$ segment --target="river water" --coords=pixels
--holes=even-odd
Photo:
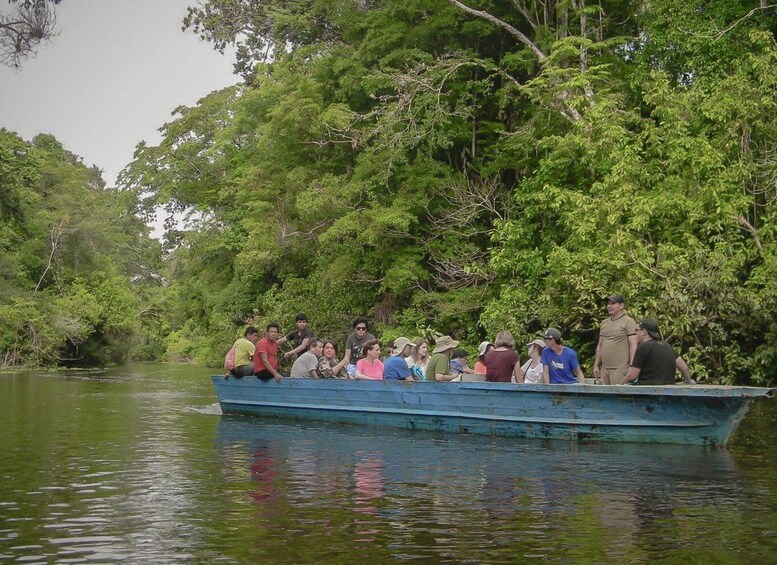
[[[0,374],[0,562],[46,562],[213,563],[301,562],[384,563],[397,561],[514,563],[534,560],[588,563],[711,562],[718,563],[776,563],[777,554],[777,401],[758,401],[726,450],[706,450],[696,447],[598,444],[449,435],[342,425],[291,422],[220,415],[207,369],[183,365],[143,364],[107,370],[12,373]]]

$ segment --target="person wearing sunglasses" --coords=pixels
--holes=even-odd
[[[365,343],[376,339],[374,335],[368,332],[368,322],[366,318],[362,317],[357,317],[352,324],[353,331],[346,339],[344,358],[349,375],[355,375],[356,367],[356,363],[365,356],[362,350]]]

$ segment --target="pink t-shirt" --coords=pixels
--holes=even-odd
[[[376,380],[383,380],[383,363],[379,360],[376,359],[374,363],[370,364],[365,357],[357,361],[356,366],[356,370],[371,379]]]

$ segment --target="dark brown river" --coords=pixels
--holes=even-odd
[[[306,423],[220,415],[207,369],[183,365],[143,364],[105,370],[0,373],[0,562],[17,563],[313,563],[386,563],[390,562],[517,563],[532,561],[591,563],[777,563],[777,400],[758,401],[726,450],[706,450],[694,447],[580,443],[451,435],[343,425]]]

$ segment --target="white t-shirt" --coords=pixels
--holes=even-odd
[[[407,363],[410,368],[413,375],[415,379],[421,380],[425,380],[425,376],[426,368],[428,364],[429,357],[419,364],[414,361],[412,356],[406,358]]]
[[[530,367],[533,360],[529,359],[521,368],[521,371],[524,376],[524,384],[542,384],[543,380],[543,365],[539,361],[534,368]]]

